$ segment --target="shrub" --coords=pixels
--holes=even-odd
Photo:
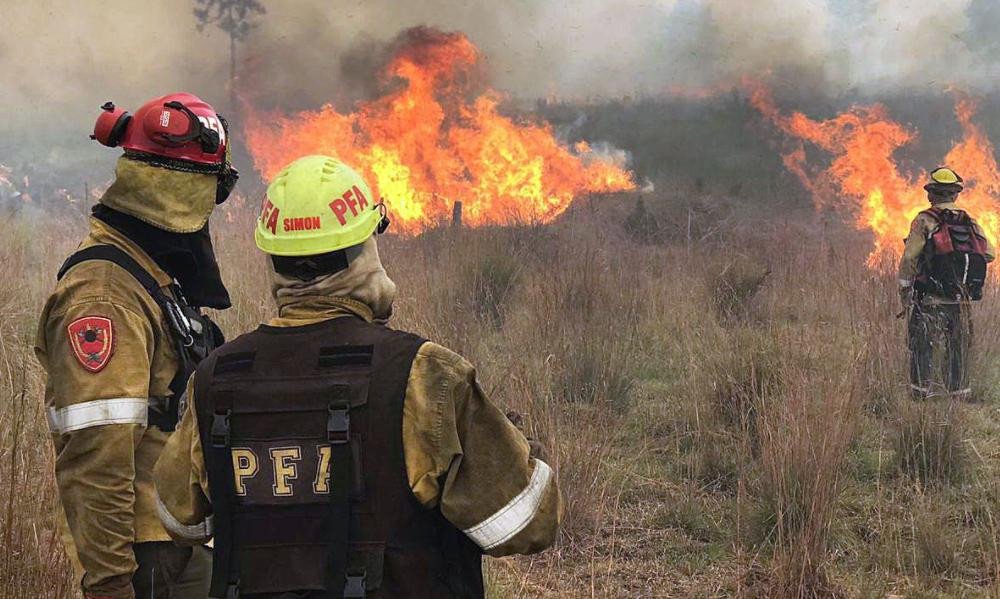
[[[826,577],[826,566],[831,527],[841,489],[847,454],[855,433],[862,399],[850,372],[820,378],[816,372],[796,371],[781,399],[764,407],[760,416],[760,477],[755,490],[757,506],[754,541],[774,546],[771,584],[773,597],[829,597],[837,594]]]
[[[520,270],[519,261],[513,256],[498,251],[483,254],[469,266],[465,278],[471,294],[471,304],[481,321],[497,328],[503,325],[508,305],[517,282]]]
[[[762,331],[739,329],[728,336],[728,347],[716,348],[706,356],[709,363],[707,368],[710,384],[709,403],[725,425],[739,428],[747,432],[752,438],[756,439],[756,421],[760,408],[778,393],[782,382],[782,370],[781,357],[775,340]]]
[[[641,197],[636,200],[635,207],[625,220],[624,224],[624,228],[626,232],[632,240],[642,244],[647,244],[652,243],[658,240],[660,236],[660,229],[657,218],[647,210]]]
[[[706,432],[696,437],[695,445],[696,449],[692,453],[690,468],[690,475],[705,490],[718,492],[733,493],[737,491],[740,479],[746,460],[745,453],[736,440],[724,435],[711,435]]]
[[[557,396],[564,401],[590,403],[598,401],[606,402],[619,409],[626,407],[635,382],[627,356],[616,344],[610,344],[603,339],[584,336],[567,342],[562,355],[562,360],[556,373],[555,387]]]
[[[950,524],[946,515],[928,505],[924,505],[917,509],[913,515],[912,527],[914,554],[916,558],[916,568],[919,572],[937,577],[957,572],[961,562],[962,543],[955,530]]]
[[[738,320],[746,317],[749,313],[752,301],[760,290],[770,273],[767,266],[746,258],[738,257],[715,272],[711,274],[710,287],[712,291],[712,301],[717,315],[725,321]]]
[[[701,542],[710,542],[718,540],[723,536],[718,523],[712,520],[708,513],[708,507],[697,496],[685,495],[685,496],[661,505],[655,514],[653,524],[658,528],[673,528],[683,531],[688,537]]]

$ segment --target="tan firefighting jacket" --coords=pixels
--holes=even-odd
[[[153,467],[169,435],[146,424],[148,403],[169,396],[169,386],[179,362],[159,306],[126,270],[108,261],[87,261],[70,268],[47,301],[38,326],[35,352],[47,375],[45,398],[56,456],[55,471],[61,503],[68,526],[67,550],[84,572],[83,590],[98,596],[132,597],[131,577],[136,566],[131,544],[135,542],[170,540],[156,513]],[[172,281],[135,243],[99,220],[91,218],[91,232],[79,248],[100,244],[114,245],[128,253],[164,287]]]
[[[421,347],[413,363],[404,401],[403,428],[404,455],[409,483],[417,499],[428,508],[440,508],[444,516],[492,556],[538,552],[553,544],[561,518],[561,498],[553,470],[544,462],[529,456],[529,445],[522,433],[485,397],[477,382],[473,366],[461,356],[429,341]],[[189,406],[177,431],[161,455],[155,471],[160,513],[169,532],[180,543],[203,543],[211,534],[211,513],[207,476],[197,426],[193,383],[188,386]],[[300,326],[335,317],[361,316],[371,323],[373,313],[365,304],[345,298],[313,297],[281,307],[279,318],[270,321],[273,326]]]
[[[920,212],[912,222],[910,231],[905,241],[904,251],[899,265],[898,274],[900,291],[904,305],[908,304],[910,294],[916,277],[920,274],[921,258],[928,240],[935,231],[937,224],[933,217]],[[973,221],[976,229],[987,241],[987,261],[993,261],[996,255],[993,243],[987,238],[978,224]],[[958,303],[953,299],[927,295],[921,300],[926,304]],[[935,203],[935,207],[945,210],[961,210],[954,202]]]

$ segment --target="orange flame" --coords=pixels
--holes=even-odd
[[[913,218],[928,207],[927,195],[923,188],[927,174],[902,174],[893,156],[895,151],[915,140],[917,133],[891,119],[884,105],[856,106],[828,120],[816,121],[797,111],[788,116],[779,111],[768,88],[757,82],[747,82],[752,105],[794,141],[794,148],[782,156],[787,169],[798,177],[813,196],[818,207],[846,207],[853,214],[857,228],[873,231],[875,247],[869,257],[869,264],[875,266],[882,258],[898,258]],[[962,95],[956,95],[955,113],[963,130],[963,138],[946,156],[943,162],[965,178],[965,190],[959,197],[959,204],[977,219],[991,240],[996,240],[1000,229],[1000,207],[994,198],[1000,190],[1000,176],[993,146],[981,128],[973,123],[977,103]],[[806,160],[805,141],[835,156],[826,170],[811,167]]]
[[[455,201],[463,202],[463,222],[472,226],[512,222],[549,222],[567,209],[577,194],[634,189],[633,175],[619,165],[598,155],[585,143],[570,148],[558,141],[549,125],[519,123],[497,112],[503,96],[489,88],[476,94],[472,83],[480,58],[478,50],[463,34],[420,30],[403,49],[396,53],[380,75],[387,84],[398,82],[387,95],[358,104],[354,113],[342,114],[330,105],[286,117],[280,114],[249,111],[246,128],[247,142],[257,169],[268,179],[297,157],[314,153],[333,155],[359,169],[388,205],[395,225],[407,233],[417,233],[449,217]]]

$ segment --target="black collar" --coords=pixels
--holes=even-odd
[[[163,230],[131,216],[110,208],[102,204],[96,204],[93,209],[93,216],[126,236],[148,254],[166,273],[177,281],[189,304],[195,307],[205,307],[222,310],[231,307],[231,299],[221,277],[214,253],[208,224],[198,231],[191,233],[176,233]]]

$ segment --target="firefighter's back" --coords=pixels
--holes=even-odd
[[[414,496],[408,481],[402,439],[403,404],[411,365],[424,339],[352,317],[342,317],[304,326],[286,327],[263,326],[218,350],[197,372],[195,386],[200,434],[209,476],[216,537],[216,590],[238,585],[241,597],[326,596],[326,587],[343,584],[345,597],[476,597],[482,594],[480,549],[437,511],[425,509]]]

